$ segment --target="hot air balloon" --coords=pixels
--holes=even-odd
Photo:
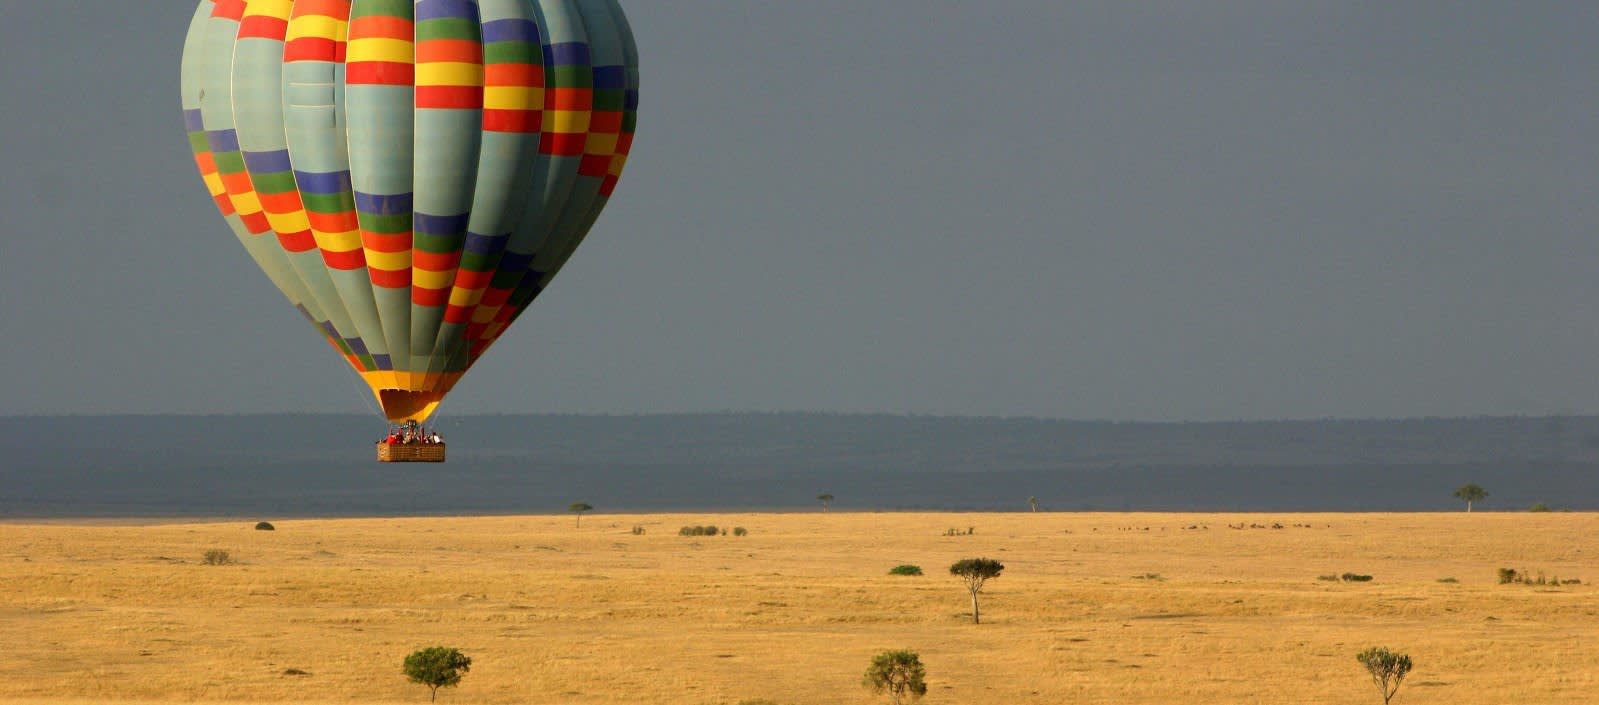
[[[590,230],[616,186],[632,143],[638,94],[637,50],[618,0],[201,0],[188,30],[181,66],[182,113],[196,164],[214,202],[250,257],[370,387],[384,415],[392,423],[427,420],[453,386],[546,287]]]

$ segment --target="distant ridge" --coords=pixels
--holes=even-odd
[[[1490,417],[1457,419],[1327,420],[1162,423],[855,414],[741,413],[615,415],[488,415],[445,418],[439,426],[450,443],[450,462],[442,466],[377,465],[370,456],[383,424],[359,415],[112,416],[0,417],[0,518],[91,516],[322,516],[556,512],[581,499],[604,511],[788,511],[816,509],[815,495],[832,492],[837,510],[1027,510],[1031,495],[1047,510],[1266,511],[1458,511],[1452,489],[1473,481],[1491,493],[1477,511],[1520,510],[1540,501],[1558,509],[1599,509],[1599,417]]]

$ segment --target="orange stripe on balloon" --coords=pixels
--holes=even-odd
[[[211,17],[229,19],[237,21],[243,17],[247,4],[246,0],[216,0]]]
[[[388,253],[396,253],[409,251],[412,247],[413,234],[409,232],[393,234],[376,233],[368,231],[361,231],[361,238],[363,247],[377,252]]]
[[[456,252],[448,253],[435,253],[418,250],[413,253],[413,267],[422,270],[437,272],[453,270],[459,265],[460,253]]]
[[[415,59],[417,63],[434,62],[447,62],[479,64],[483,61],[482,44],[476,41],[453,39],[437,39],[418,42],[415,51]]]
[[[485,85],[501,86],[543,87],[543,71],[539,66],[528,64],[501,63],[484,65],[484,77]]]
[[[350,40],[377,38],[385,38],[403,40],[409,42],[414,41],[414,23],[407,19],[389,16],[372,15],[352,19],[349,24],[348,35]]]

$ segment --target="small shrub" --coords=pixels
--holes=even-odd
[[[1358,574],[1350,572],[1346,572],[1340,576],[1340,580],[1347,582],[1368,582],[1373,580],[1373,576],[1369,575]]]
[[[288,668],[283,671],[281,675],[288,676],[310,676],[312,673],[296,668]]]
[[[226,565],[233,562],[229,552],[221,549],[209,549],[203,555],[202,560],[205,565]]]
[[[1499,584],[1510,584],[1518,581],[1519,574],[1517,570],[1512,568],[1501,568],[1497,570]]]
[[[1435,582],[1442,583],[1448,583],[1452,584],[1454,583],[1458,583],[1457,579],[1453,577],[1444,577],[1439,579]]]
[[[680,528],[679,534],[682,536],[715,536],[721,534],[725,534],[725,530],[720,529],[713,525],[697,526],[691,525]]]
[[[1317,580],[1322,581],[1335,582],[1339,580],[1339,576],[1335,574],[1325,574],[1317,576]]]
[[[1582,581],[1579,579],[1574,578],[1570,579],[1562,580],[1557,584],[1564,585],[1570,585],[1581,584]]]
[[[1546,503],[1540,502],[1532,505],[1528,510],[1530,512],[1548,512],[1552,511],[1550,507]]]
[[[916,576],[924,575],[922,569],[918,566],[910,564],[901,564],[893,568],[889,571],[889,575]]]
[[[748,532],[746,528],[742,527],[735,527],[733,530],[733,535],[740,537],[747,536]]]
[[[1144,573],[1144,574],[1132,576],[1135,579],[1142,580],[1159,581],[1165,579],[1158,573]]]
[[[633,535],[642,535],[646,533],[645,528],[641,525],[634,525],[631,531]]]
[[[255,524],[254,529],[258,531],[274,531],[275,527],[270,522],[262,521]]]

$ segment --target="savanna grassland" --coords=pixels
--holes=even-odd
[[[1588,513],[1350,514],[818,513],[805,514],[586,515],[578,528],[572,516],[278,521],[272,532],[252,530],[254,522],[0,524],[0,702],[426,703],[427,691],[399,674],[404,655],[428,645],[456,646],[475,660],[459,688],[440,690],[439,703],[611,703],[728,704],[759,699],[806,705],[888,702],[859,686],[870,656],[891,647],[917,649],[928,670],[927,704],[1380,703],[1354,653],[1378,644],[1409,653],[1417,664],[1395,704],[1593,703],[1599,700],[1599,565],[1599,515]],[[1007,566],[981,593],[983,624],[971,624],[968,594],[946,568],[957,559],[982,555]],[[1556,587],[1497,584],[1502,566],[1584,582]],[[748,536],[678,536],[689,523],[747,528]],[[1365,584],[1317,579],[1346,571],[1374,576]],[[228,550],[233,564],[205,565],[203,553]],[[890,567],[919,564],[924,576],[890,576]]]

